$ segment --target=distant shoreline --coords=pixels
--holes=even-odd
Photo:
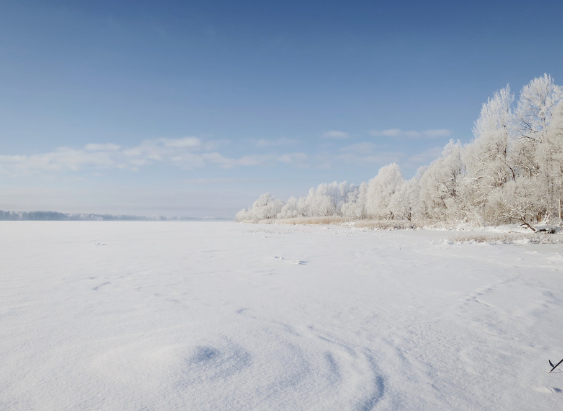
[[[86,213],[65,213],[50,211],[34,211],[24,212],[6,211],[0,210],[0,221],[153,221],[185,221],[190,222],[231,221],[232,219],[216,217],[167,217],[163,216],[155,217],[141,216],[121,215]]]

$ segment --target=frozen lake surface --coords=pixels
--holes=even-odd
[[[563,408],[563,369],[549,374],[548,358],[555,362],[563,358],[563,247],[559,245],[518,245],[450,244],[445,241],[453,233],[422,231],[363,231],[344,227],[252,225],[231,223],[117,222],[1,222],[0,231],[0,410],[429,410],[551,410]]]

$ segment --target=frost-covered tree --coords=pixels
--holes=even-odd
[[[556,108],[563,96],[561,87],[555,85],[551,76],[545,75],[533,80],[522,89],[516,110],[512,111],[513,100],[508,87],[499,91],[483,106],[480,118],[476,121],[474,129],[475,139],[465,150],[464,160],[467,165],[467,186],[469,209],[483,221],[495,224],[510,218],[515,219],[530,219],[531,207],[529,201],[534,197],[534,222],[541,216],[549,216],[552,209],[556,182],[549,176],[557,170],[557,162],[551,154],[556,140],[553,133],[548,137],[549,130]],[[516,197],[518,193],[526,196],[524,200]],[[534,184],[533,190],[528,183],[533,180]],[[510,187],[504,188],[507,183],[512,181]],[[541,191],[544,196],[536,196]],[[510,206],[509,201],[515,202]]]
[[[536,176],[540,171],[541,165],[537,161],[536,150],[545,137],[547,130],[552,118],[554,108],[559,104],[563,97],[563,91],[561,87],[554,84],[552,77],[544,73],[544,76],[532,80],[528,85],[524,86],[521,92],[516,111],[516,132],[518,139],[515,144],[513,157],[517,168],[520,174],[529,178]]]
[[[490,197],[491,205],[496,210],[498,218],[496,223],[509,222],[516,220],[535,231],[532,224],[542,220],[544,218],[545,204],[543,196],[543,191],[537,177],[528,178],[526,177],[518,177],[515,181],[511,181],[506,184],[500,189],[494,192]]]
[[[465,172],[465,168],[462,158],[462,148],[461,143],[451,140],[443,149],[442,156],[433,162],[424,173],[420,182],[420,197],[419,197],[422,215],[427,218],[442,220],[453,219],[458,220],[463,218],[463,205],[464,200],[463,195],[462,182]]]
[[[363,219],[367,218],[366,205],[367,192],[368,188],[368,183],[362,182],[358,189],[350,191],[346,203],[343,204],[341,210],[343,216],[345,217],[357,219]]]
[[[332,216],[336,214],[336,208],[331,198],[325,192],[326,188],[326,184],[320,184],[318,188],[319,189],[311,188],[307,197],[304,204],[305,208],[305,215],[313,217],[324,216]]]
[[[244,209],[238,212],[235,218],[238,221],[243,221],[248,220],[257,221],[276,218],[276,217],[280,212],[284,205],[283,201],[273,198],[270,193],[265,193],[258,198],[248,210]]]
[[[547,197],[548,207],[547,213],[557,215],[560,221],[562,218],[563,176],[563,102],[560,102],[558,106],[554,109],[552,116],[552,121],[546,132],[544,139],[538,147],[536,152],[537,162],[542,165],[540,172],[540,179],[541,183],[544,187],[545,195]]]
[[[425,167],[420,167],[414,177],[402,184],[392,197],[388,207],[395,219],[412,220],[418,214],[420,190],[420,180],[426,169]]]
[[[290,197],[290,198],[285,205],[281,208],[280,213],[278,213],[277,218],[294,218],[299,216],[300,215],[298,209],[298,200],[294,197]]]
[[[366,200],[366,209],[367,215],[371,218],[380,219],[393,218],[393,213],[389,208],[389,204],[395,192],[399,190],[404,181],[402,173],[398,165],[393,163],[381,168],[375,177],[369,181],[368,186]]]
[[[483,105],[479,119],[475,122],[473,131],[475,139],[468,147],[464,155],[464,159],[471,178],[478,182],[481,188],[488,189],[501,186],[508,181],[515,178],[515,172],[509,157],[510,129],[514,119],[512,105],[514,98],[508,86],[499,91]]]
[[[524,86],[521,92],[516,111],[516,115],[518,123],[519,136],[535,141],[541,141],[546,132],[552,117],[554,108],[557,106],[563,97],[563,90],[560,86],[556,85],[550,75],[544,73],[544,76],[533,79],[528,85]]]
[[[465,183],[466,196],[465,200],[469,218],[482,222],[494,220],[496,215],[495,211],[490,208],[491,203],[488,199],[494,191],[500,188],[509,181],[516,179],[516,172],[514,163],[511,157],[511,147],[513,140],[510,134],[514,121],[512,106],[514,99],[508,86],[494,94],[482,107],[480,116],[473,126],[474,140],[463,151],[463,160],[466,165],[467,173]]]
[[[346,182],[339,183],[334,182],[332,183],[322,183],[316,188],[310,188],[307,198],[300,198],[298,202],[298,210],[301,215],[310,217],[333,216],[342,215],[341,210],[342,205],[346,202],[349,193],[355,189],[353,185],[351,185]]]

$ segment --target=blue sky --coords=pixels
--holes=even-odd
[[[558,85],[563,83],[563,4],[559,1],[275,1],[2,1],[0,7],[0,210],[52,210],[68,212],[105,212],[121,214],[231,217],[265,191],[283,199],[306,194],[309,187],[336,180],[357,183],[371,179],[382,165],[397,161],[407,178],[420,166],[432,162],[450,138],[470,142],[473,123],[486,99],[508,83],[516,93],[533,78],[550,73]]]

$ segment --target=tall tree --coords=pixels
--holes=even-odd
[[[547,212],[556,214],[561,221],[562,217],[563,176],[563,102],[560,102],[557,107],[553,110],[552,117],[552,121],[548,128],[544,138],[536,152],[537,162],[542,165],[540,176],[545,190],[545,197],[547,201]]]
[[[376,176],[369,181],[366,199],[366,213],[372,218],[380,219],[393,218],[393,214],[389,208],[389,204],[394,194],[404,183],[404,179],[401,170],[397,164],[393,163],[381,168]]]
[[[404,183],[394,194],[389,204],[389,208],[392,214],[395,219],[405,219],[410,221],[417,216],[418,207],[420,192],[420,180],[426,169],[426,167],[420,167],[417,171],[414,177]]]
[[[554,109],[559,103],[563,97],[563,91],[561,87],[555,84],[551,76],[544,74],[544,76],[533,79],[528,85],[524,86],[521,92],[516,111],[516,133],[518,139],[515,145],[514,158],[519,173],[530,178],[538,174],[542,165],[537,162],[536,153],[537,147],[544,139],[549,125],[551,121]]]
[[[363,219],[367,218],[366,206],[366,202],[368,186],[367,182],[362,182],[360,186],[356,189],[350,192],[348,195],[347,201],[342,206],[342,215],[346,217],[358,219]]]
[[[494,191],[499,189],[509,181],[516,179],[516,172],[510,152],[512,141],[510,134],[511,127],[514,122],[514,116],[512,108],[514,97],[510,91],[509,85],[497,92],[483,104],[480,115],[473,128],[474,140],[464,149],[464,159],[467,169],[467,179],[466,183],[467,195],[466,201],[470,202],[468,210],[470,218],[482,223],[494,221],[495,211],[490,209],[490,197]]]
[[[462,160],[462,147],[459,141],[455,142],[452,140],[445,146],[441,157],[434,161],[428,168],[423,175],[420,182],[420,201],[424,216],[428,218],[439,220],[455,219],[458,220],[464,217],[462,210],[465,198],[462,194],[462,183],[465,173],[465,166]]]

